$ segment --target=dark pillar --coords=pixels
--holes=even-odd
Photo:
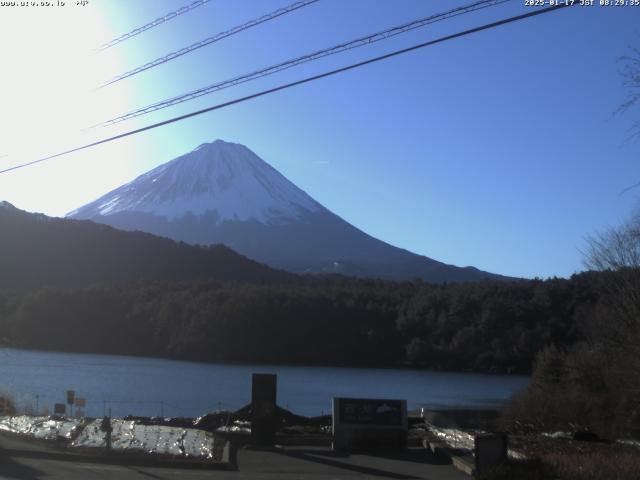
[[[252,420],[251,439],[253,444],[260,445],[273,445],[274,441],[277,424],[276,415],[276,405],[277,375],[273,374],[253,374],[252,379]]]
[[[500,465],[506,464],[507,458],[507,435],[504,433],[486,433],[475,435],[475,453],[476,469],[478,473],[483,474],[488,472]]]

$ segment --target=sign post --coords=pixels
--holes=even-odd
[[[86,406],[86,400],[85,398],[75,397],[74,405],[77,407],[76,414],[79,418],[80,417],[84,415],[84,409]]]
[[[100,430],[105,433],[105,440],[106,452],[110,454],[111,448],[111,439],[113,428],[111,420],[111,410],[109,410],[109,416],[105,416],[102,421],[100,426]]]
[[[67,390],[66,395],[67,393],[67,404],[69,405],[70,409],[70,416],[73,417],[73,406],[75,398],[75,391],[73,390]]]

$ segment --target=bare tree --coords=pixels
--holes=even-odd
[[[630,219],[622,225],[594,235],[587,237],[587,247],[584,253],[584,264],[588,269],[601,271],[608,270],[616,271],[627,268],[640,268],[640,210],[636,210]]]
[[[622,84],[627,92],[626,98],[618,108],[615,113],[619,114],[624,113],[633,107],[640,104],[640,48],[630,46],[628,54],[621,57],[618,61],[620,66],[619,71],[622,80]],[[640,122],[636,121],[633,126],[634,135],[640,135]]]
[[[585,266],[591,270],[616,272],[606,277],[606,283],[603,287],[603,291],[611,301],[611,308],[617,318],[620,327],[624,327],[628,334],[630,330],[640,334],[640,208],[635,210],[630,219],[618,227],[612,228],[604,232],[587,237],[587,249],[583,252]]]
[[[603,278],[601,308],[592,325],[590,343],[602,348],[609,364],[604,378],[609,386],[609,391],[614,393],[616,400],[614,408],[619,411],[616,417],[616,430],[631,432],[640,428],[640,377],[637,373],[640,369],[640,209],[636,209],[631,218],[620,226],[588,238],[584,262],[589,269],[609,272]]]

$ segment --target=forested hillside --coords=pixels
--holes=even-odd
[[[205,247],[193,246],[140,232],[124,232],[88,221],[67,220],[24,212],[5,202],[0,202],[0,288],[12,288],[16,289],[49,286],[81,287],[97,283],[123,283],[140,280],[178,280],[216,279],[250,281],[285,281],[296,277],[291,274],[272,269],[239,255],[227,247],[219,245]]]
[[[156,356],[204,361],[270,362],[298,364],[374,365],[503,372],[529,372],[536,353],[548,345],[567,346],[584,336],[584,328],[598,307],[599,292],[608,273],[585,273],[569,279],[536,280],[507,283],[492,281],[464,284],[434,285],[419,281],[402,283],[334,277],[300,279],[296,284],[207,282],[137,284],[126,287],[101,286],[79,289],[40,289],[24,293],[4,291],[0,294],[0,336],[4,345],[27,348]]]

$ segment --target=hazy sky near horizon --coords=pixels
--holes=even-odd
[[[633,45],[640,46],[640,7],[573,7],[413,52],[395,58],[24,169],[0,175],[0,197],[23,209],[61,216],[158,165],[216,138],[245,144],[320,203],[372,236],[443,262],[523,277],[568,276],[582,269],[581,254],[585,236],[624,221],[637,200],[638,190],[622,195],[620,191],[640,180],[640,143],[626,140],[640,110],[614,117],[613,113],[625,97],[617,61]],[[90,0],[84,8],[69,0],[65,7],[0,7],[0,39],[6,48],[0,82],[0,169],[94,139],[108,136],[484,23],[531,10],[520,0],[434,24],[394,38],[317,61],[107,128],[86,130],[92,124],[151,103],[395,25],[472,2],[446,0],[324,0],[234,36],[109,87],[94,89],[104,80],[180,48],[284,6],[295,0],[216,0],[99,54],[92,48],[188,3],[192,0]]]

